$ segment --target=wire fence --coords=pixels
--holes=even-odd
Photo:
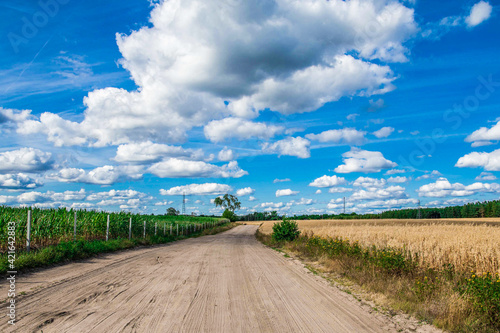
[[[228,221],[216,218],[184,216],[165,216],[135,215],[124,213],[111,213],[87,211],[79,211],[28,209],[6,209],[0,206],[0,252],[7,252],[9,222],[15,222],[15,241],[17,250],[33,250],[68,241],[84,240],[88,241],[99,240],[107,240],[122,238],[170,237],[168,236],[189,235],[209,228],[216,227]]]

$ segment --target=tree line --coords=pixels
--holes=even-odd
[[[473,218],[500,217],[500,200],[470,203],[459,206],[451,206],[440,208],[420,208],[420,218],[425,219],[454,218]],[[346,214],[320,214],[298,215],[288,217],[297,220],[330,219],[417,219],[419,216],[419,208],[409,209],[390,210],[377,214],[358,214],[354,213]],[[238,217],[240,221],[247,221],[281,220],[280,219],[284,218],[275,211],[270,212],[256,212]]]

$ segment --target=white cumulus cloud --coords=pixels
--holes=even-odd
[[[19,149],[0,153],[0,173],[4,174],[21,172],[32,173],[37,173],[49,170],[53,167],[52,153],[44,152],[38,149],[30,148],[21,148]]]
[[[184,195],[182,194],[191,195],[217,195],[224,194],[228,193],[232,191],[232,187],[226,184],[210,183],[206,183],[204,184],[193,184],[174,187],[167,190],[161,189],[160,192],[161,195],[169,196],[170,195]]]
[[[294,191],[290,189],[280,189],[282,190],[277,190],[275,195],[277,196],[275,197],[290,196],[295,195],[299,193],[299,191]]]
[[[449,196],[458,197],[469,196],[479,192],[483,192],[492,193],[500,191],[500,185],[495,183],[490,184],[477,182],[470,185],[466,186],[460,183],[451,183],[445,178],[439,178],[436,182],[421,186],[417,191],[418,195],[424,197],[444,197]]]
[[[232,151],[234,150],[228,149],[227,147],[223,147],[225,148],[219,152],[218,155],[218,159],[221,161],[231,161],[235,159],[236,158],[236,154]]]
[[[10,132],[15,129],[18,123],[21,123],[29,119],[31,112],[30,110],[21,110],[7,109],[0,107],[0,134]]]
[[[394,177],[390,177],[386,180],[389,182],[394,183],[404,183],[408,181],[409,179],[407,177],[401,176],[398,176]]]
[[[490,153],[484,152],[474,152],[466,155],[460,158],[457,162],[455,166],[461,168],[475,168],[480,167],[487,171],[500,171],[500,148]]]
[[[340,187],[333,187],[328,190],[329,193],[341,193],[352,192],[353,190],[352,188]]]
[[[482,127],[466,137],[465,142],[471,142],[473,147],[484,146],[494,144],[490,141],[500,141],[500,120],[497,124],[490,128]]]
[[[23,173],[17,174],[6,174],[4,175],[0,174],[0,188],[11,189],[33,189],[41,186],[44,184],[40,180],[34,179]]]
[[[290,137],[273,143],[267,143],[267,142],[262,145],[262,150],[265,152],[278,154],[280,156],[284,155],[287,156],[293,156],[304,159],[310,157],[310,141],[306,139],[299,137],[294,138]]]
[[[131,91],[110,87],[92,91],[84,98],[85,112],[82,122],[67,120],[54,113],[45,112],[37,120],[29,119],[23,122],[18,131],[25,134],[42,133],[57,146],[70,145],[104,146],[147,141],[162,143],[178,142],[186,139],[186,132],[196,126],[204,126],[210,121],[232,116],[245,118],[254,117],[262,110],[269,109],[286,114],[313,111],[325,104],[347,96],[370,96],[394,90],[393,82],[396,77],[390,67],[381,63],[407,61],[407,50],[404,43],[416,33],[418,28],[414,18],[414,10],[399,2],[371,0],[363,2],[334,0],[286,1],[266,0],[259,1],[169,0],[155,3],[148,24],[128,34],[117,34],[116,39],[122,58],[119,62],[130,74],[139,89]]]
[[[301,199],[297,201],[298,200],[292,200],[290,203],[294,205],[311,205],[315,202],[314,201],[313,199],[301,198]]]
[[[497,177],[493,174],[489,172],[482,172],[480,175],[475,178],[475,180],[482,181],[492,181],[497,180]]]
[[[388,182],[384,179],[379,179],[368,177],[358,177],[353,183],[354,186],[362,187],[367,188],[379,188],[384,187],[387,183]]]
[[[366,190],[359,190],[354,192],[350,198],[350,199],[355,201],[358,200],[371,200],[378,199],[376,200],[399,199],[405,199],[409,196],[405,192],[405,188],[400,186],[390,186],[386,188],[370,188]]]
[[[353,128],[344,128],[342,129],[325,131],[319,134],[309,134],[305,136],[310,140],[314,140],[325,143],[325,142],[340,143],[350,145],[359,145],[363,143],[365,139],[366,131],[359,131]]]
[[[245,187],[247,188],[244,188],[237,190],[236,195],[239,196],[244,196],[249,195],[255,193],[255,190],[250,187]]]
[[[200,149],[192,150],[194,149],[184,149],[178,146],[171,146],[163,144],[157,144],[150,141],[145,142],[120,145],[117,149],[117,152],[114,160],[118,162],[144,164],[158,162],[163,159],[169,157],[178,157],[193,160],[199,160],[203,159],[204,155],[203,151]]]
[[[490,18],[492,11],[492,7],[488,2],[484,1],[480,1],[473,6],[468,17],[466,17],[465,21],[468,27],[472,27],[476,26]]]
[[[240,118],[231,117],[226,119],[210,121],[204,128],[205,137],[212,142],[220,142],[231,138],[235,138],[239,140],[246,140],[254,138],[261,139],[269,139],[284,131],[284,127],[255,122]]]
[[[142,167],[138,166],[113,166],[107,165],[105,166],[99,167],[89,171],[85,171],[84,169],[74,168],[64,168],[55,173],[48,175],[47,177],[61,182],[74,183],[82,183],[104,185],[111,185],[118,182],[121,182],[132,179],[136,180],[142,178]]]
[[[352,148],[351,151],[342,154],[344,164],[337,167],[334,171],[338,173],[350,173],[354,172],[373,173],[379,172],[383,169],[389,169],[397,166],[397,164],[389,160],[385,159],[381,152],[371,151],[362,150],[357,148]]]
[[[374,132],[373,131],[373,135],[377,137],[378,138],[385,138],[391,135],[395,130],[393,127],[384,127],[379,130]]]
[[[406,173],[406,170],[398,169],[391,169],[393,170],[389,170],[384,174],[386,175],[390,175],[399,174]]]
[[[236,161],[232,161],[225,165],[219,166],[201,161],[195,161],[183,160],[175,158],[171,158],[157,163],[148,168],[148,173],[149,172],[161,178],[239,178],[248,174],[248,172],[241,169]]]
[[[321,177],[316,179],[308,185],[312,187],[324,188],[337,186],[346,184],[347,182],[345,178],[336,176],[337,175],[331,176],[329,176],[325,175]]]

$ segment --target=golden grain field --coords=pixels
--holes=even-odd
[[[500,219],[488,218],[486,219],[450,219],[428,220],[319,220],[297,221],[301,231],[308,231],[322,237],[340,237],[353,241],[357,241],[364,247],[376,246],[381,248],[388,247],[402,249],[406,249],[419,264],[427,267],[439,269],[448,264],[452,264],[458,271],[473,270],[477,272],[500,272]],[[275,221],[265,221],[260,229],[264,233],[272,233],[272,226]]]

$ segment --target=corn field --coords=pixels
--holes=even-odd
[[[155,228],[157,236],[168,235],[171,229],[176,233],[178,228],[180,233],[192,232],[199,229],[201,224],[212,225],[222,219],[204,217],[149,215],[132,214],[123,212],[113,213],[80,210],[25,208],[15,208],[0,206],[0,252],[6,252],[8,242],[8,222],[15,222],[16,249],[21,250],[26,248],[28,211],[32,213],[30,248],[35,249],[57,244],[64,241],[74,240],[74,224],[75,212],[77,221],[76,234],[76,240],[106,240],[108,214],[110,219],[109,234],[109,239],[124,238],[129,238],[129,224],[132,217],[132,237],[144,237],[144,221],[146,224],[145,233],[147,237],[155,235]]]

